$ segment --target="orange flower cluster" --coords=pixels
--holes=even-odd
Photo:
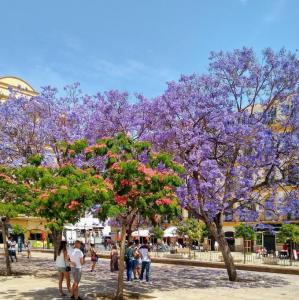
[[[170,186],[166,186],[165,185],[164,190],[168,191],[172,191],[172,187]]]
[[[115,196],[115,200],[117,204],[121,206],[125,206],[126,205],[128,200],[128,196],[124,195],[126,196],[121,196],[116,194]]]
[[[89,146],[85,148],[84,151],[85,154],[92,153],[93,151],[93,146]]]
[[[75,200],[73,200],[70,202],[72,203],[67,206],[70,210],[74,210],[79,204],[79,202]]]
[[[106,147],[104,144],[97,144],[95,145],[94,146],[95,149],[100,149]]]
[[[107,189],[112,190],[113,188],[113,182],[109,179],[105,179],[104,182],[107,188]]]
[[[132,183],[130,183],[132,182],[126,179],[122,179],[120,183],[122,187],[123,185],[123,187],[126,186],[131,186]]]
[[[122,170],[122,169],[119,165],[118,163],[114,163],[111,167],[111,169],[116,170],[114,171],[121,172]]]
[[[3,178],[4,181],[11,184],[15,184],[16,182],[11,178],[7,175],[3,173],[0,173],[0,178]]]
[[[154,170],[145,166],[144,164],[140,164],[138,167],[138,171],[144,174],[145,174],[146,177],[150,178],[157,174],[158,173]]]
[[[168,198],[161,198],[163,199],[159,199],[154,202],[158,205],[169,205],[173,203],[173,200]]]
[[[108,151],[107,154],[108,157],[111,158],[115,158],[118,156],[111,151]]]
[[[41,193],[43,194],[39,195],[39,199],[42,200],[48,200],[49,196],[49,194],[47,193]]]

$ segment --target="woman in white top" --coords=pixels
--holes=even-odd
[[[61,296],[65,296],[67,294],[63,293],[62,285],[64,277],[66,278],[67,287],[69,292],[71,293],[71,291],[70,278],[68,261],[69,261],[67,250],[67,245],[66,241],[61,241],[59,248],[58,253],[56,260],[56,266],[59,273],[59,291]]]

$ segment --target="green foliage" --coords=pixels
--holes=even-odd
[[[293,242],[299,242],[299,226],[295,224],[283,224],[280,229],[277,235],[278,240],[283,243],[284,242],[287,240],[289,240]]]
[[[197,241],[201,240],[203,236],[204,224],[196,219],[192,218],[189,218],[182,221],[183,222],[178,222],[176,223],[177,229],[177,233],[182,236],[186,236],[188,237],[190,241]]]
[[[156,238],[158,239],[162,239],[164,234],[164,232],[159,226],[155,226],[153,229],[153,232]]]
[[[207,225],[205,223],[203,227],[202,236],[203,238],[207,238],[211,235]]]
[[[16,224],[12,226],[12,230],[14,235],[21,235],[25,233],[26,232],[26,228],[23,227],[23,226]]]
[[[19,184],[15,179],[14,173],[15,169],[0,167],[0,200],[1,198],[0,205],[0,216],[5,216],[9,218],[15,217],[21,213],[25,213],[30,210],[28,206],[28,201],[29,199],[27,189],[23,184]]]
[[[32,165],[35,166],[40,166],[42,162],[43,158],[44,157],[38,154],[34,154],[36,155],[32,155],[27,158],[27,162]]]
[[[239,225],[234,227],[235,229],[235,237],[239,238],[243,238],[245,240],[254,240],[256,236],[256,232],[254,231],[253,227],[247,224],[241,223]]]
[[[31,166],[27,166],[20,169],[15,173],[20,184],[27,186],[28,192],[31,198],[30,207],[35,215],[45,218],[48,222],[47,227],[51,230],[61,230],[64,224],[69,222],[74,223],[83,215],[85,211],[95,203],[100,203],[102,198],[106,200],[108,191],[105,186],[101,177],[94,175],[94,170],[90,169],[82,170],[71,165],[66,165],[56,168],[50,168]]]

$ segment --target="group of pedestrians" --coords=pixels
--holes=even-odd
[[[11,262],[16,262],[18,261],[17,256],[17,249],[18,247],[18,252],[23,252],[20,250],[22,250],[19,245],[17,245],[16,241],[10,236],[7,241],[7,246],[9,258],[10,258]],[[30,241],[26,241],[25,243],[25,247],[27,252],[27,257],[28,259],[31,258],[31,245]]]
[[[82,273],[82,267],[85,263],[85,258],[87,252],[85,246],[82,242],[77,240],[69,249],[66,241],[61,241],[58,251],[56,261],[56,265],[59,275],[59,292],[62,297],[66,295],[63,290],[63,282],[65,278],[67,288],[71,299],[80,300],[79,291],[79,285]],[[130,282],[134,280],[143,281],[145,275],[146,282],[150,282],[150,248],[146,240],[140,247],[139,241],[134,242],[129,242],[125,251],[125,259],[127,274],[127,281]],[[110,254],[110,268],[111,272],[115,272],[119,270],[119,257],[117,245],[113,244]],[[91,272],[95,272],[95,267],[98,260],[98,256],[95,247],[92,243],[90,246]],[[71,276],[73,283],[71,286]]]
[[[129,242],[125,252],[125,257],[127,276],[127,281],[130,282],[134,280],[143,281],[145,275],[146,282],[150,282],[150,266],[151,262],[150,255],[150,248],[146,239],[140,247],[138,240],[134,242]]]

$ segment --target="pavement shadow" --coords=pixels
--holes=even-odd
[[[196,267],[172,265],[157,265],[153,264],[151,270],[151,284],[137,282],[125,283],[125,289],[129,292],[138,293],[148,295],[152,294],[154,290],[163,291],[173,291],[179,289],[193,289],[220,288],[226,287],[235,289],[248,288],[261,288],[284,287],[290,284],[287,279],[279,275],[274,274],[243,271],[238,271],[239,280],[236,282],[230,282],[227,277],[226,271],[222,269],[216,269]],[[108,260],[103,259],[97,266],[96,272],[90,273],[90,262],[88,261],[83,271],[82,281],[80,285],[80,294],[84,296],[98,293],[111,294],[116,290],[117,280],[117,273],[110,273]],[[13,299],[17,300],[26,299],[36,300],[59,299],[63,299],[59,297],[57,288],[50,287],[43,289],[37,289],[34,286],[32,291],[23,292],[12,290],[6,291],[6,299]],[[39,269],[34,278],[48,278],[53,281],[57,276],[53,262],[37,261],[31,261],[31,268],[34,272]],[[88,297],[88,299],[94,299],[94,297]]]

